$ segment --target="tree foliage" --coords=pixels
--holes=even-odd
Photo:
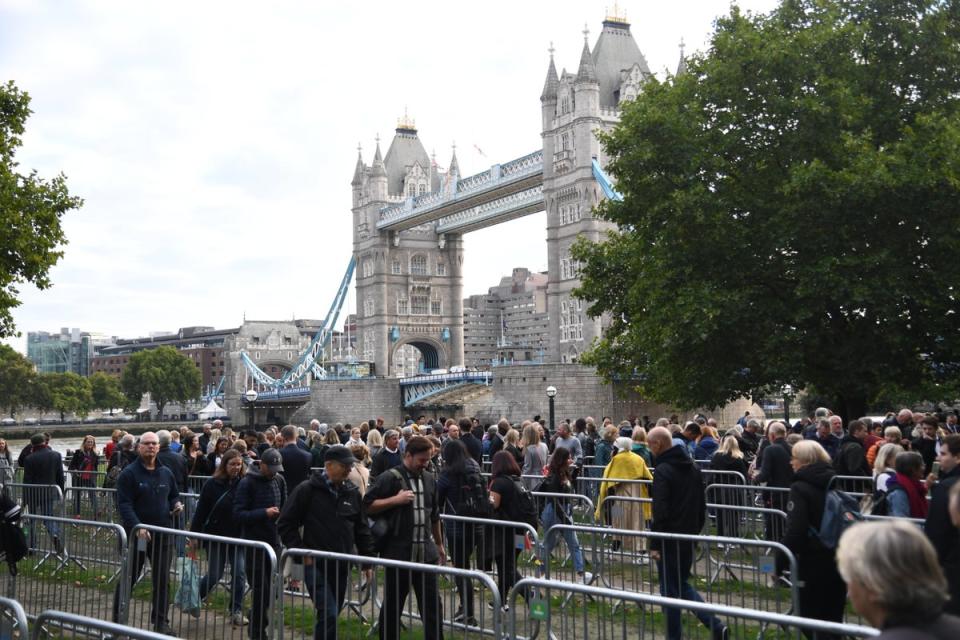
[[[138,352],[131,356],[121,378],[121,387],[130,400],[138,402],[144,393],[150,393],[161,417],[165,405],[171,401],[183,403],[199,397],[201,392],[202,377],[194,362],[172,347],[164,346]]]
[[[91,386],[93,406],[100,409],[109,411],[112,416],[113,408],[126,407],[130,405],[127,397],[122,391],[119,379],[100,371],[91,375],[89,379]]]
[[[960,2],[956,0],[786,0],[767,16],[733,11],[717,22],[708,52],[690,58],[687,73],[660,83],[652,78],[604,142],[623,202],[604,201],[597,213],[621,229],[601,244],[580,243],[574,253],[583,262],[581,296],[591,303],[587,312],[612,316],[612,327],[585,358],[607,376],[637,375],[639,390],[653,399],[687,407],[716,405],[742,395],[764,395],[788,383],[799,389],[809,384],[837,399],[835,408],[854,415],[881,386],[927,391],[956,376],[960,359],[957,290],[960,280],[960,119]]]
[[[89,412],[93,405],[91,386],[89,379],[72,372],[40,374],[50,394],[52,407],[60,413],[61,421],[63,421],[66,413],[74,413],[82,417],[86,416]]]
[[[0,344],[0,406],[7,408],[11,418],[21,407],[31,405],[31,389],[36,377],[34,366],[26,357],[7,345]]]
[[[82,206],[82,200],[69,194],[64,176],[60,174],[51,180],[43,180],[34,170],[25,175],[17,172],[16,151],[21,145],[25,122],[30,114],[28,95],[10,82],[0,86],[0,337],[13,335],[15,331],[11,310],[19,305],[19,286],[28,281],[42,290],[50,286],[48,271],[61,258],[66,240],[61,225],[61,217],[68,211]]]

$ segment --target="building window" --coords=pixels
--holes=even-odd
[[[408,302],[407,298],[403,297],[397,299],[397,315],[408,315],[409,313]]]
[[[418,254],[411,257],[410,264],[410,273],[413,275],[423,276],[428,275],[427,260],[426,255]]]
[[[370,317],[374,315],[374,301],[372,297],[367,297],[364,301],[364,317]]]
[[[446,272],[445,263],[438,261],[436,267],[436,275],[441,276],[445,276]]]
[[[442,306],[440,300],[431,300],[431,309],[430,311],[431,315],[442,315]]]
[[[427,189],[426,184],[421,183],[418,187],[418,195],[423,195],[427,193]]]
[[[362,271],[363,277],[372,277],[374,269],[373,266],[373,261],[370,259],[364,259],[362,265]]]
[[[429,297],[422,295],[413,295],[411,298],[411,315],[427,315],[429,308]]]
[[[400,261],[396,259],[392,261],[391,267],[391,271],[393,275],[402,275],[402,266]]]
[[[416,184],[412,182],[408,182],[406,192],[408,197],[412,197],[416,196]]]

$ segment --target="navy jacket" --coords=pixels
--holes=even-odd
[[[651,495],[653,500],[653,531],[689,534],[698,534],[702,531],[706,518],[706,501],[704,487],[700,470],[691,458],[687,456],[682,446],[677,445],[657,456]],[[652,539],[651,549],[660,550],[662,540]]]
[[[402,464],[402,455],[399,449],[395,452],[391,452],[384,448],[377,453],[372,462],[370,472],[370,477],[371,481],[384,472]]]
[[[186,460],[182,454],[172,451],[169,445],[160,447],[157,456],[157,461],[164,466],[170,469],[176,480],[179,491],[184,492],[187,490],[187,469]]]
[[[263,541],[278,549],[280,542],[277,531],[276,518],[270,519],[265,511],[270,507],[282,508],[287,496],[287,486],[283,476],[277,474],[269,479],[262,475],[257,467],[252,467],[240,482],[237,488],[233,510],[234,517],[241,527],[241,536],[247,539]]]
[[[309,452],[297,446],[286,445],[278,450],[281,456],[284,469],[281,473],[285,479],[287,487],[291,491],[310,477],[313,461],[313,457]]]
[[[174,524],[170,514],[179,498],[177,484],[172,472],[157,461],[154,471],[148,470],[139,457],[121,471],[117,481],[117,501],[121,522],[128,534],[137,524],[143,524],[171,528]]]

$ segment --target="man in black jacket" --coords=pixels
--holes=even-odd
[[[944,438],[938,458],[940,469],[939,482],[933,483],[937,479],[933,476],[928,478],[928,484],[933,484],[928,514],[924,530],[936,550],[939,561],[944,570],[951,599],[944,608],[945,612],[960,616],[960,531],[951,521],[949,513],[949,496],[951,488],[960,481],[960,435],[952,434]]]
[[[760,468],[754,479],[758,483],[766,484],[771,490],[763,491],[764,507],[785,512],[789,494],[788,490],[792,483],[794,473],[791,464],[791,446],[786,440],[786,427],[780,422],[773,422],[768,427],[768,446],[763,449]],[[773,514],[764,514],[765,537],[768,541],[779,542],[784,534],[784,519]],[[786,569],[787,559],[781,554],[776,554],[776,572],[778,576]]]
[[[648,445],[655,458],[654,478],[652,488],[653,512],[652,531],[696,535],[702,531],[706,517],[706,501],[701,473],[696,465],[680,445],[674,445],[669,430],[657,426],[647,436]],[[702,603],[702,598],[689,583],[694,553],[694,543],[686,541],[669,541],[653,538],[650,545],[650,556],[657,562],[661,595]],[[725,640],[728,636],[727,626],[710,613],[697,613],[697,618],[710,630],[715,640]],[[681,610],[669,608],[665,612],[667,620],[667,640],[682,640]]]
[[[867,427],[861,420],[853,420],[848,425],[847,435],[842,436],[834,463],[837,475],[846,476],[871,476],[871,470],[866,461],[866,453],[863,442],[867,435]]]
[[[275,449],[269,449],[263,453],[258,468],[251,468],[238,485],[234,503],[234,517],[241,525],[241,536],[245,539],[265,542],[274,548],[279,558],[280,541],[278,536],[276,522],[287,496],[287,487],[283,477],[278,473],[284,470],[280,453]],[[249,631],[250,640],[263,640],[267,638],[268,615],[270,604],[270,586],[274,576],[265,553],[259,549],[248,547],[246,552],[245,567],[253,595]]]
[[[282,541],[287,548],[307,548],[349,554],[356,553],[372,556],[376,554],[373,538],[362,510],[360,490],[346,478],[357,461],[348,448],[340,445],[329,448],[324,455],[324,470],[314,472],[310,479],[294,489],[281,512],[277,525]],[[350,570],[350,563],[324,559],[318,567],[311,556],[304,556],[304,580],[316,608],[314,640],[337,638],[337,619],[344,602]],[[373,572],[365,569],[368,581]]]
[[[383,437],[384,441],[384,446],[373,458],[370,470],[370,480],[372,481],[381,474],[390,469],[398,466],[402,463],[403,457],[399,450],[399,443],[400,435],[398,431],[391,429],[386,431]]]
[[[167,430],[160,430],[156,432],[159,442],[159,451],[157,455],[158,462],[171,470],[177,483],[177,487],[180,492],[187,492],[187,481],[188,476],[185,456],[171,449],[171,433]]]
[[[282,473],[288,490],[292,492],[298,485],[307,480],[311,473],[313,458],[311,454],[299,447],[297,426],[287,425],[281,429],[280,436],[283,442],[282,447],[278,447],[282,460],[283,469]]]
[[[25,502],[31,514],[45,516],[56,516],[56,509],[65,484],[65,477],[61,453],[49,448],[46,435],[38,432],[31,437],[31,453],[23,462],[23,484],[36,486],[25,489]],[[63,551],[59,526],[55,521],[44,521],[44,525],[58,554]],[[35,523],[31,522],[29,530],[31,548],[35,548]],[[54,486],[59,486],[60,492],[56,490]]]
[[[432,444],[423,436],[413,436],[407,444],[402,465],[378,476],[365,495],[363,502],[370,517],[387,517],[390,523],[389,532],[381,553],[384,558],[443,565],[446,560],[441,531],[435,479],[427,470],[432,454]],[[397,638],[400,634],[400,616],[412,585],[416,594],[423,625],[423,637],[429,640],[442,639],[442,604],[439,596],[437,574],[414,573],[410,571],[387,568],[385,574],[383,603],[380,611],[379,632],[381,640]]]
[[[482,443],[472,432],[474,425],[473,419],[465,418],[459,419],[460,437],[461,440],[467,448],[469,454],[477,463],[482,469]]]

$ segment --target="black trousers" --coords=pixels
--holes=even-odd
[[[248,629],[248,635],[253,640],[264,640],[268,639],[267,630],[271,605],[270,596],[274,575],[267,556],[262,549],[255,548],[247,548],[245,554],[245,569],[252,596],[250,622]]]
[[[477,534],[479,530],[475,525],[463,523],[450,523],[446,531],[446,541],[451,554],[454,567],[461,569],[471,569],[470,560],[480,540]],[[472,580],[464,577],[457,577],[455,581],[461,609],[466,617],[474,616],[474,603],[473,599],[474,587]]]
[[[442,640],[443,636],[442,626],[443,614],[438,588],[437,575],[387,567],[385,573],[384,596],[379,619],[379,636],[381,640],[393,640],[400,637],[400,617],[411,587],[416,595],[423,625],[423,637],[427,640]]]
[[[495,563],[497,568],[498,578],[498,588],[502,605],[508,605],[507,597],[513,586],[522,578],[517,568],[519,558],[521,551],[514,546],[510,545],[512,547],[499,549],[500,553],[495,557]]]
[[[171,539],[160,539],[159,534],[154,533],[152,538],[146,545],[145,551],[136,552],[134,558],[134,566],[130,569],[129,586],[131,593],[145,562],[149,558],[151,569],[152,596],[151,605],[150,623],[155,627],[169,622],[167,615],[169,607],[169,577],[171,564],[173,556],[173,545]],[[115,591],[113,607],[113,621],[119,622],[120,591],[122,586],[119,582]],[[133,548],[137,548],[139,540],[133,536],[130,543]]]

